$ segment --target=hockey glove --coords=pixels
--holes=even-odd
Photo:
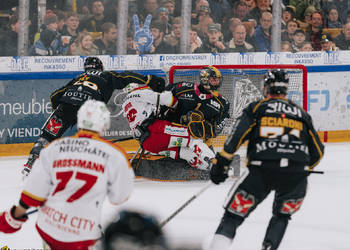
[[[165,81],[162,77],[159,77],[154,75],[150,75],[151,78],[150,79],[147,85],[154,91],[160,93],[164,91],[165,89],[166,82]]]
[[[215,137],[215,129],[209,122],[205,121],[192,121],[188,124],[188,128],[189,130],[191,135],[196,139],[201,139],[205,141],[211,138]]]
[[[14,206],[8,211],[2,212],[0,215],[0,232],[7,233],[14,233],[21,229],[22,224],[27,221],[28,217],[27,215],[22,218],[15,218],[14,215],[13,215],[16,208],[16,206]]]
[[[228,174],[227,174],[229,166],[231,162],[231,161],[226,158],[225,158],[219,153],[217,153],[212,165],[210,172],[210,177],[211,181],[215,184],[220,184],[220,183],[225,181],[228,177]]]

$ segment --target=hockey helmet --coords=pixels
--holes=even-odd
[[[95,57],[87,57],[84,62],[84,68],[85,72],[89,70],[97,70],[102,72],[104,69],[102,61],[99,58]]]
[[[161,229],[156,220],[153,216],[145,215],[138,212],[128,211],[123,210],[120,214],[118,221],[112,223],[106,228],[103,241],[104,246],[104,250],[128,250],[151,249],[164,250],[168,249],[167,245],[163,236]]]
[[[288,87],[289,79],[286,72],[282,69],[274,69],[269,71],[268,71],[265,75],[263,80],[266,94],[271,94],[275,95],[282,94],[286,95]]]
[[[101,135],[105,130],[109,129],[110,125],[110,113],[105,103],[100,101],[94,100],[87,100],[80,108],[78,111],[77,120],[77,127],[80,129],[84,129],[93,131],[97,132]]]
[[[208,66],[201,69],[200,74],[200,84],[204,86],[206,86],[210,88],[210,90],[216,90],[221,86],[223,79],[221,73],[216,67],[212,66]],[[214,78],[218,79],[218,83],[214,85],[213,84],[213,79],[210,78]],[[214,81],[216,81],[215,79]]]

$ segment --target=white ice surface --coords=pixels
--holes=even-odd
[[[325,175],[314,174],[310,176],[307,196],[300,210],[293,216],[279,249],[284,250],[350,250],[350,143],[333,143],[326,145],[325,157],[316,170],[325,170]],[[167,224],[163,227],[165,234],[172,246],[192,245],[206,249],[223,213],[222,205],[228,191],[232,184],[232,180],[218,186],[213,186],[203,193]],[[119,207],[112,206],[106,201],[103,212],[103,225],[107,224],[121,208],[126,208],[146,212],[156,216],[160,222],[165,219],[189,198],[206,184],[205,182],[190,182],[184,183],[144,181],[136,181],[135,189],[129,201]],[[268,221],[271,215],[272,200],[274,196],[270,195],[250,216],[238,230],[231,249],[249,250],[260,249],[261,244]],[[0,161],[0,211],[9,209],[13,204],[17,204],[23,185],[20,172],[26,157],[2,157]],[[6,245],[11,249],[40,249],[42,245],[41,240],[34,226],[37,214],[33,214],[20,232],[9,235],[0,233],[0,247]]]

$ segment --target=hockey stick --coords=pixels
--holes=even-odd
[[[307,170],[308,173],[313,174],[324,174],[324,171],[317,171],[311,170]]]
[[[135,138],[132,136],[124,138],[116,139],[111,140],[111,142],[120,142],[133,139]]]
[[[132,164],[133,161],[139,153],[142,148],[140,145],[139,147],[130,160],[130,164]]]
[[[39,209],[37,208],[33,210],[26,213],[24,216],[27,216],[32,214],[38,212]]]
[[[166,224],[180,212],[189,204],[201,194],[214,184],[212,181],[208,181],[205,186],[198,191],[189,199],[181,206],[166,219],[159,224],[159,225],[161,228]]]

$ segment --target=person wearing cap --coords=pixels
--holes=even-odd
[[[300,29],[298,29],[294,32],[293,36],[293,40],[291,44],[292,48],[292,52],[299,52],[301,47],[305,41],[306,40],[306,36],[304,31]]]
[[[242,24],[238,24],[235,28],[233,33],[233,37],[228,43],[227,53],[228,52],[254,52],[255,50],[254,46],[246,42],[246,29],[244,25]]]
[[[339,47],[340,50],[350,50],[350,23],[346,23],[343,28],[342,31],[342,33],[337,36],[334,40],[335,43],[337,47]]]
[[[174,17],[175,5],[175,1],[173,0],[162,0],[160,5],[162,6],[160,7],[166,8],[168,11],[169,16],[172,18]]]
[[[194,3],[194,8],[192,8],[191,19],[191,23],[195,25],[199,24],[200,20],[201,22],[202,17],[208,16],[210,15],[210,11],[209,2],[206,0],[196,0]]]
[[[157,10],[155,20],[156,20],[162,23],[164,27],[164,29],[163,31],[165,35],[167,35],[171,32],[172,28],[172,24],[171,26],[170,21],[169,13],[168,9],[162,7]]]
[[[291,5],[295,7],[296,9],[296,18],[300,20],[304,19],[303,18],[303,15],[305,11],[308,7],[312,6],[316,9],[314,10],[320,10],[321,8],[320,1],[318,0],[290,0],[289,3],[289,5]]]
[[[307,30],[310,25],[311,27],[311,17],[314,12],[316,12],[316,8],[315,7],[311,5],[312,6],[307,7],[303,14],[303,18],[301,19],[297,19],[297,21],[299,24],[300,28],[304,30],[305,31]]]
[[[271,33],[272,19],[272,15],[271,13],[266,11],[262,13],[259,23],[260,23],[256,29],[253,36],[254,41],[254,45],[257,52],[266,52],[271,51]]]
[[[213,23],[208,25],[207,40],[203,42],[202,46],[194,51],[196,53],[221,53],[226,52],[226,47],[223,41],[223,36],[221,30],[221,25],[217,23]]]
[[[289,5],[285,7],[282,12],[282,24],[281,29],[284,30],[286,29],[287,24],[291,19],[292,21],[294,17],[295,19],[295,7],[290,5]]]
[[[161,21],[157,20],[156,21],[152,21],[150,28],[151,31],[153,36],[153,42],[150,54],[175,54],[175,47],[172,46],[164,41],[165,32],[164,31],[164,26],[165,26]]]
[[[34,56],[50,56],[65,55],[67,52],[69,47],[68,46],[69,43],[62,41],[61,34],[57,32],[58,24],[58,20],[56,15],[52,11],[48,10],[44,18],[44,26],[39,38],[29,50],[29,55]]]
[[[335,51],[339,50],[332,41],[331,37],[327,34],[322,34],[321,37],[321,51]]]

